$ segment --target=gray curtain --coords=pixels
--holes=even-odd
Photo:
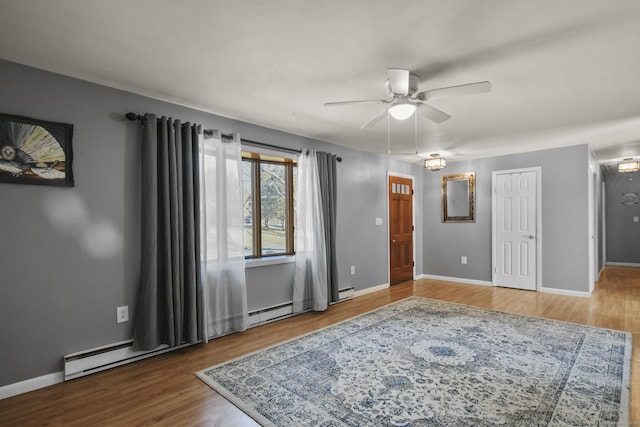
[[[336,218],[337,206],[336,202],[337,194],[337,164],[336,155],[323,152],[316,152],[319,178],[324,223],[326,250],[328,292],[330,303],[339,301],[339,291],[337,267],[336,252]]]
[[[198,342],[202,337],[202,325],[201,321],[202,299],[199,226],[200,227],[198,137],[201,127],[164,117],[158,118],[152,114],[146,114],[142,122],[142,135],[141,272],[138,296],[136,301],[133,345],[135,350],[152,350],[163,344],[171,346]]]

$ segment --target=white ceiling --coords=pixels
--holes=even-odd
[[[392,155],[410,161],[419,159],[414,154],[440,152],[452,161],[588,143],[600,161],[640,154],[640,0],[134,0],[0,0],[0,58],[192,107],[217,114],[374,153],[386,154],[389,134]],[[492,93],[434,100],[431,104],[454,117],[439,125],[420,117],[417,124],[417,148],[413,118],[403,122],[392,121],[388,134],[385,120],[370,129],[360,131],[359,127],[382,108],[375,104],[326,108],[323,103],[330,101],[385,98],[384,81],[387,67],[406,68],[421,77],[420,91],[488,79],[493,85]]]

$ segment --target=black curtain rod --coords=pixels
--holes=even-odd
[[[266,143],[251,140],[247,139],[241,138],[241,143],[254,146],[268,148],[280,151],[285,151],[300,154],[302,150],[285,147],[278,146]],[[222,137],[231,139],[234,136],[231,134],[222,134]],[[342,157],[336,157],[336,162],[342,162]]]
[[[294,153],[300,154],[301,150],[278,146],[266,143],[259,142],[251,140],[241,138],[241,143],[261,147],[269,148],[282,151],[282,150]],[[133,121],[144,121],[144,116],[130,112],[124,115],[128,120]],[[221,134],[221,136],[225,138],[232,139],[234,135],[230,134]],[[342,157],[336,157],[337,162],[342,162]],[[205,129],[204,132],[206,133],[210,133],[213,131]]]
[[[288,152],[300,154],[302,150],[296,149],[276,146],[271,144],[265,143],[260,142],[247,139],[241,138],[241,143],[265,148],[269,148],[281,151],[286,151]],[[223,137],[227,138],[231,138],[234,136],[231,134],[222,134]]]

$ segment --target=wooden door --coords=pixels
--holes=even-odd
[[[413,196],[412,179],[404,178],[393,176],[389,176],[389,230],[390,240],[389,244],[390,262],[390,284],[397,283],[413,279],[413,268],[414,264],[413,253],[413,207],[412,209]]]
[[[536,290],[537,274],[537,188],[537,178],[536,171],[528,171],[512,173],[498,173],[495,177],[495,195],[496,199],[495,226],[495,284],[499,286],[530,290]]]

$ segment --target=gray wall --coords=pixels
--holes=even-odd
[[[424,172],[424,206],[423,210],[424,230],[423,239],[424,273],[434,275],[477,280],[490,282],[492,278],[491,219],[491,174],[495,171],[540,166],[542,170],[542,231],[540,238],[542,249],[542,287],[588,292],[589,269],[588,186],[589,169],[587,144],[570,147],[453,163],[441,172]],[[441,187],[440,180],[442,175],[475,171],[476,175],[476,223],[441,223]],[[468,256],[468,265],[460,264],[460,256]]]
[[[605,189],[606,231],[606,261],[621,263],[640,263],[640,222],[633,222],[633,217],[640,217],[640,205],[626,206],[622,204],[622,194],[631,192],[640,196],[640,172],[622,173],[614,171],[604,173]]]
[[[592,197],[593,209],[593,223],[591,232],[594,236],[594,258],[594,285],[598,281],[600,272],[605,265],[604,254],[604,250],[606,243],[604,237],[605,228],[603,222],[603,208],[605,205],[603,190],[604,176],[602,169],[592,152],[590,152],[589,160],[590,164],[590,173],[591,185],[590,189],[593,193]]]
[[[416,236],[421,237],[422,200],[420,167],[225,118],[0,60],[0,112],[74,124],[75,188],[60,188],[0,183],[0,217],[2,224],[0,251],[0,342],[0,386],[62,370],[62,355],[131,338],[131,323],[116,324],[115,307],[128,304],[133,318],[139,269],[139,126],[124,119],[123,114],[130,111],[138,113],[152,112],[202,124],[207,128],[218,128],[225,132],[238,132],[244,138],[291,148],[311,147],[335,153],[345,159],[338,167],[338,234],[337,245],[340,287],[353,286],[358,290],[387,283],[386,175],[388,170],[416,176]],[[292,264],[247,269],[249,308],[256,309],[291,300]],[[416,265],[418,274],[422,272],[422,245],[418,237]],[[384,226],[375,226],[375,217],[384,217]],[[351,265],[357,266],[353,277],[348,270]]]

